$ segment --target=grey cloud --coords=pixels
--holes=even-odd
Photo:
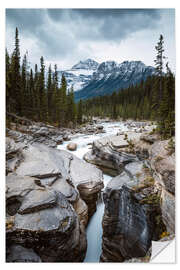
[[[44,25],[46,21],[46,9],[6,9],[6,23],[11,25],[15,27],[17,26],[18,28],[23,29],[24,32],[28,32],[31,34],[36,33],[36,31]]]
[[[82,49],[82,44],[84,45],[83,52],[84,55],[88,55],[88,48],[86,48],[86,43],[99,42],[118,43],[133,33],[139,31],[146,29],[151,29],[156,28],[160,20],[162,9],[6,9],[6,26],[15,29],[16,25],[19,28],[20,38],[24,38],[29,37],[35,40],[39,50],[40,56],[43,55],[49,59],[58,57],[62,59],[69,58],[73,55],[73,57],[81,55],[80,46]]]
[[[74,23],[74,27],[72,29],[75,35],[79,38],[91,40],[97,39],[100,40],[107,40],[111,38],[118,41],[126,37],[127,35],[140,30],[152,28],[156,27],[161,15],[161,10],[155,9],[66,9],[62,10],[52,9],[47,9],[48,17],[57,22],[62,23],[64,19],[68,25],[70,20]]]

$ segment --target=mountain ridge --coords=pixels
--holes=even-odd
[[[71,69],[63,71],[58,71],[59,76],[62,76],[63,73],[66,78],[68,87],[69,88],[73,86],[75,93],[75,99],[77,100],[90,98],[96,96],[100,96],[108,94],[112,94],[111,93],[138,83],[142,80],[146,80],[147,77],[153,75],[155,72],[155,68],[151,66],[147,66],[141,61],[124,61],[121,63],[111,60],[100,63],[97,62],[92,59],[88,59],[84,61],[79,61],[77,64],[73,65]]]

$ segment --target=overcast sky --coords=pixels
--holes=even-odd
[[[6,45],[10,54],[14,47],[15,27],[18,27],[20,43],[21,55],[28,51],[29,60],[32,65],[39,62],[40,56],[44,56],[46,64],[57,64],[59,70],[67,69],[81,60],[89,58],[93,59],[100,63],[109,60],[114,60],[120,63],[125,60],[141,60],[147,65],[154,65],[154,61],[156,53],[154,48],[159,38],[160,34],[163,34],[164,38],[165,55],[167,56],[171,68],[175,71],[175,13],[174,9],[6,9]]]

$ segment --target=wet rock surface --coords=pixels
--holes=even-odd
[[[175,153],[171,148],[169,145],[169,140],[164,140],[166,141],[158,141],[153,144],[152,147],[149,152],[150,152],[150,160],[151,168],[153,169],[154,173],[154,177],[158,186],[160,186],[160,187],[162,191],[161,195],[162,201],[162,206],[161,204],[163,218],[166,225],[167,229],[168,232],[174,234],[175,232]]]
[[[146,133],[153,128],[146,122],[136,122],[130,121],[126,123],[130,131],[126,132],[120,130],[117,135],[105,137],[92,143],[92,151],[85,154],[84,159],[92,164],[87,163],[66,151],[54,149],[57,145],[72,138],[77,133],[90,134],[105,133],[100,121],[94,124],[72,130],[56,128],[39,124],[20,125],[12,130],[7,130],[8,137],[6,143],[6,172],[7,176],[6,197],[7,262],[80,262],[84,260],[87,247],[85,231],[89,219],[96,210],[96,205],[100,192],[104,186],[102,172],[94,164],[110,175],[115,176],[108,184],[103,194],[105,206],[103,222],[103,233],[102,252],[100,260],[104,262],[144,262],[149,260],[152,240],[158,241],[163,235],[174,236],[175,226],[175,154],[169,146],[169,141],[160,141],[158,135]]]
[[[138,160],[136,155],[131,151],[127,151],[128,146],[129,148],[129,143],[124,135],[120,135],[116,136],[113,136],[105,137],[99,140],[95,141],[94,142],[92,146],[92,150],[86,154],[85,154],[84,158],[87,162],[98,165],[98,166],[106,168],[115,170],[119,173],[120,173],[123,166],[128,163],[133,161],[137,161]],[[140,134],[133,133],[129,133],[128,135],[128,139],[131,140],[134,138],[139,138]]]
[[[41,260],[39,256],[32,250],[34,249],[24,248],[23,246],[19,245],[13,245],[8,248],[7,253],[6,261],[9,262],[33,262],[38,263],[36,262],[41,262]]]
[[[70,140],[71,135],[72,136],[73,132],[71,129],[59,128],[50,125],[46,125],[42,123],[34,123],[30,122],[32,123],[28,125],[16,124],[14,129],[10,128],[9,130],[7,127],[7,135],[12,138],[16,140],[16,142],[22,142],[26,144],[30,144],[35,142],[40,143],[42,143],[50,147],[55,148],[58,144],[62,144],[64,142],[62,141]]]
[[[73,142],[70,143],[67,145],[67,149],[71,151],[75,151],[77,148],[77,144],[75,143],[71,143]]]
[[[113,178],[108,184],[103,195],[105,206],[105,211],[103,219],[103,239],[101,259],[102,262],[122,262],[134,258],[145,257],[151,245],[152,239],[159,239],[160,235],[164,228],[164,225],[161,219],[161,215],[159,198],[159,194],[154,187],[154,182],[149,171],[143,169],[143,162],[132,162],[125,166],[124,171],[119,175]]]
[[[18,244],[27,248],[32,248],[35,253],[40,257],[43,262],[66,262],[83,261],[85,255],[86,249],[86,240],[84,232],[81,229],[79,221],[76,213],[71,204],[67,200],[61,192],[54,194],[55,203],[51,201],[51,207],[42,208],[40,209],[39,207],[33,208],[33,213],[32,211],[17,213],[14,216],[14,221],[10,228],[8,226],[6,239],[8,247]],[[43,205],[42,198],[36,197],[36,205]],[[44,205],[45,207],[46,201]],[[26,197],[25,200],[26,203]]]
[[[32,249],[40,258],[44,262],[78,262],[83,261],[86,252],[87,244],[85,230],[88,220],[96,209],[96,201],[99,193],[103,186],[102,175],[101,171],[94,166],[86,163],[68,152],[50,148],[42,144],[37,143],[29,144],[24,147],[18,148],[15,142],[11,140],[11,144],[16,151],[13,150],[13,155],[19,153],[17,166],[15,168],[13,173],[8,173],[7,177],[6,198],[7,218],[6,222],[7,234],[7,247],[9,251],[9,255],[8,260],[13,260],[14,252],[11,248],[12,245],[19,245],[25,248]],[[10,152],[9,147],[8,156]]]
[[[108,184],[105,190],[104,195],[105,211],[103,221],[103,239],[101,259],[102,262],[118,262],[136,259],[143,257],[147,258],[147,253],[151,245],[152,240],[158,241],[163,234],[174,235],[175,209],[175,156],[170,145],[169,141],[160,141],[157,135],[142,134],[130,132],[126,132],[126,138],[129,145],[123,144],[122,135],[116,136],[115,143],[113,143],[113,138],[107,138],[94,142],[92,151],[85,155],[85,160],[101,166],[105,166],[114,167],[120,174],[112,179]]]

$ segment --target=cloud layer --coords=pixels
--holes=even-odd
[[[28,49],[32,58],[33,63],[38,61],[37,57],[43,55],[48,62],[57,62],[61,65],[71,65],[76,62],[87,57],[94,57],[98,58],[95,47],[96,48],[102,47],[102,51],[109,46],[109,48],[120,47],[122,43],[141,32],[148,33],[146,32],[152,33],[152,31],[157,32],[161,24],[163,15],[167,10],[155,9],[6,9],[7,47],[12,48],[13,33],[17,25],[20,33],[20,39],[22,42],[22,51]],[[111,55],[106,56],[106,52],[104,52],[104,58],[112,58]]]

